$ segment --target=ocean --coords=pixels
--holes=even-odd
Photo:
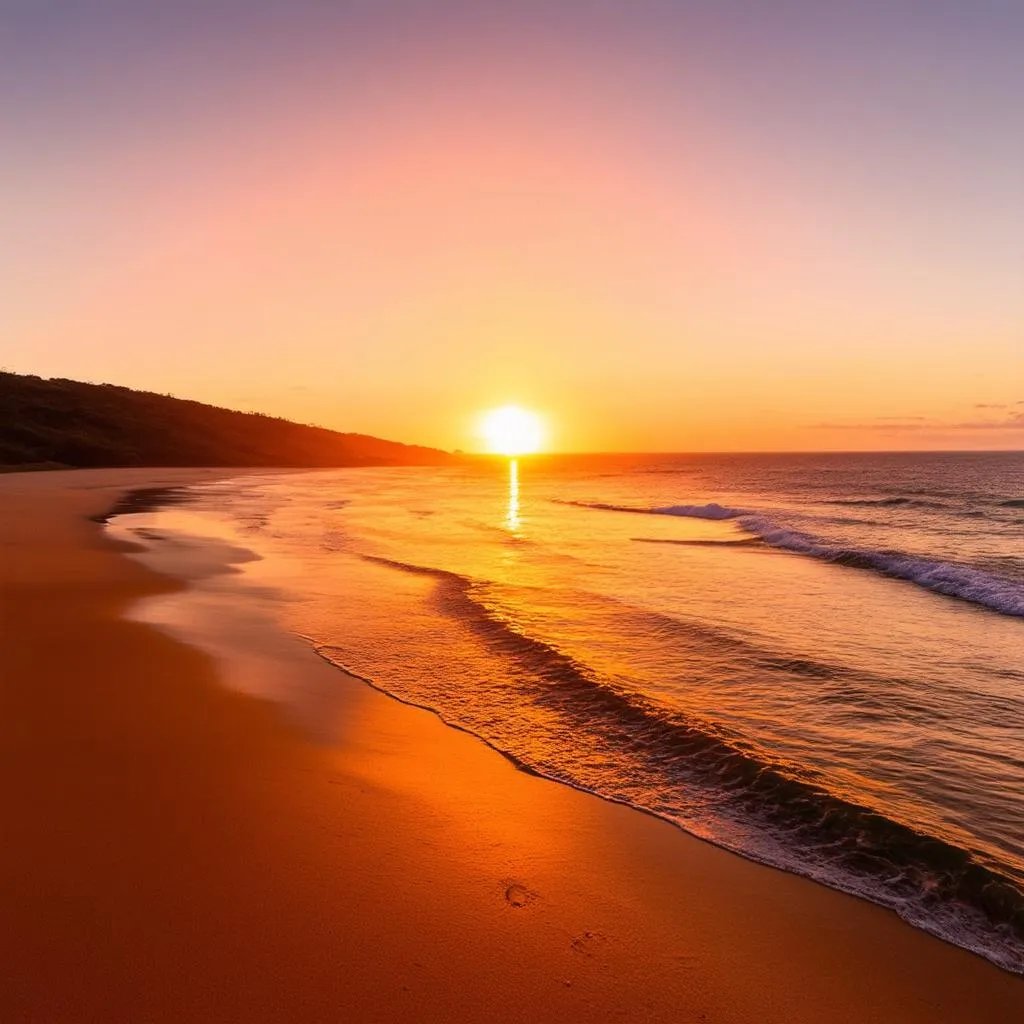
[[[196,600],[256,608],[335,665],[472,733],[528,771],[652,813],[713,844],[891,908],[910,923],[1013,971],[1024,972],[1024,453],[916,454],[624,455],[473,459],[445,468],[369,468],[236,478],[190,487],[185,504],[115,517],[110,528],[142,545],[153,564],[189,578]],[[330,704],[293,681],[263,690],[322,742],[332,738]]]

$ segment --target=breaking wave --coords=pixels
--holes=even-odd
[[[968,565],[924,558],[902,552],[860,549],[833,544],[809,534],[786,527],[753,510],[726,507],[713,502],[701,505],[677,505],[641,508],[601,503],[571,502],[569,504],[601,510],[731,521],[771,546],[846,567],[869,570],[890,578],[901,579],[938,594],[959,599],[1005,615],[1024,617],[1024,584]]]

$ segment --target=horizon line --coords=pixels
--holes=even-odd
[[[1024,454],[1024,448],[986,449],[962,448],[945,449],[827,449],[687,450],[672,449],[660,450],[585,450],[532,452],[515,455],[454,449],[449,450],[448,454],[460,457],[495,459],[521,459],[586,456],[667,456],[780,455],[901,455],[905,454],[928,455],[958,455],[962,454],[987,455]]]

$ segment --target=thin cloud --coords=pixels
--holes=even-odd
[[[973,430],[1024,430],[1024,412],[1012,414],[1002,419],[989,421],[974,421],[958,423],[950,425],[956,429]]]
[[[854,430],[858,431],[869,430],[884,432],[921,430],[940,427],[942,425],[929,423],[920,417],[919,421],[909,420],[905,421],[883,422],[876,420],[849,423],[831,422],[824,422],[809,424],[809,429],[834,430]]]
[[[860,422],[821,422],[807,425],[810,430],[872,431],[884,433],[925,431],[934,432],[965,431],[1015,431],[1024,430],[1024,411],[1014,413],[998,419],[948,422],[929,419],[925,417],[882,417]],[[1023,401],[1015,404],[1024,405]]]

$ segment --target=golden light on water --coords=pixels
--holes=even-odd
[[[483,416],[479,427],[489,453],[510,456],[515,456],[537,452],[541,448],[544,438],[544,426],[541,417],[535,413],[516,405],[507,405],[487,412]]]
[[[506,520],[507,529],[517,533],[521,526],[520,513],[518,462],[513,457],[509,464],[509,491],[508,510]]]

